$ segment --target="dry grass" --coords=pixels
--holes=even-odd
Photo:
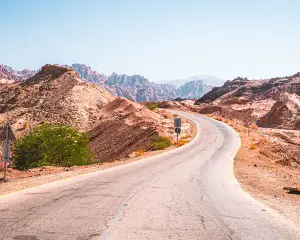
[[[138,149],[140,150],[135,151],[135,155],[138,157],[143,156],[145,152],[146,151],[142,149]]]
[[[238,132],[244,132],[243,129],[239,127],[235,127],[235,130]]]
[[[187,139],[191,137],[191,135],[189,134],[183,134],[181,137],[181,139]]]
[[[251,143],[249,147],[250,150],[254,150],[258,148],[257,147],[255,144]]]
[[[270,142],[266,137],[262,137],[260,140],[261,143],[266,144],[270,144]]]
[[[254,124],[252,125],[251,125],[250,129],[253,130],[257,130],[259,128]]]
[[[219,116],[214,117],[214,119],[218,121],[223,121],[223,118]]]
[[[172,143],[177,147],[179,147],[184,145],[190,142],[189,140],[184,139],[180,139],[177,144],[177,142]]]
[[[229,119],[228,121],[227,119],[227,124],[232,125],[233,125],[233,122]]]
[[[26,129],[28,129],[29,125],[28,121],[25,121],[24,124],[23,128]]]

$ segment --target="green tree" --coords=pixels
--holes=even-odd
[[[76,165],[85,165],[91,163],[93,159],[93,155],[89,149],[88,145],[89,141],[86,133],[81,133],[72,127],[61,124],[46,124],[35,128],[24,137],[16,141],[13,148],[13,161],[16,168],[20,170],[26,170],[31,168],[50,165],[55,166],[63,166],[68,167]]]

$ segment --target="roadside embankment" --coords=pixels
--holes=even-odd
[[[131,153],[126,157],[120,160],[110,161],[83,166],[75,166],[70,168],[49,166],[42,167],[38,168],[30,169],[26,171],[19,171],[12,168],[8,168],[8,174],[7,172],[8,181],[0,183],[0,195],[44,184],[51,182],[62,180],[76,176],[92,172],[100,171],[105,169],[114,167],[136,161],[168,151],[181,146],[191,141],[196,135],[197,131],[197,127],[193,122],[186,118],[182,118],[182,125],[183,127],[178,146],[175,141],[176,137],[175,133],[167,136],[171,140],[172,144],[171,146],[164,150],[150,151],[146,151],[142,149],[135,151]],[[153,110],[161,115],[170,121],[173,121],[173,118],[178,116],[164,110]]]

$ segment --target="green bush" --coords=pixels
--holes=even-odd
[[[157,136],[152,139],[151,146],[150,145],[152,151],[153,150],[162,150],[167,148],[171,146],[172,144],[169,138],[165,137]]]
[[[149,110],[153,110],[160,107],[158,103],[152,102],[148,103],[145,105],[147,106]]]
[[[51,166],[61,166],[68,167],[76,165],[85,165],[91,163],[93,156],[88,147],[88,137],[86,133],[80,133],[73,128],[62,124],[54,124],[48,125],[42,125],[34,129],[23,138],[16,141],[13,147],[13,162],[16,169],[22,170],[26,170],[30,168],[53,165]]]

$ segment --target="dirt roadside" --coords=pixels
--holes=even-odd
[[[138,151],[134,152],[124,159],[111,162],[107,162],[100,164],[96,164],[84,166],[77,166],[69,168],[59,167],[54,167],[50,166],[38,168],[31,169],[27,171],[18,171],[14,169],[9,168],[7,176],[9,181],[0,183],[0,195],[6,194],[24,189],[52,182],[62,180],[84,174],[103,170],[136,161],[150,157],[173,149],[180,146],[174,145],[164,150],[144,152]],[[184,126],[184,132],[182,135],[182,140],[181,144],[183,145],[191,141],[195,137],[197,132],[197,128],[195,124],[191,121],[182,117],[183,128]],[[175,133],[172,137],[170,138],[175,139]],[[174,114],[168,116],[174,117]],[[165,111],[163,114],[166,115]]]
[[[199,113],[199,108],[190,105],[187,109],[181,106],[169,106],[172,108],[208,117],[225,123],[233,127],[239,133],[241,140],[241,147],[234,161],[234,174],[243,189],[248,192],[256,199],[268,206],[300,226],[300,195],[290,193],[282,188],[286,186],[291,187],[300,187],[300,131],[276,129],[259,128],[256,126],[248,126],[244,120],[247,116],[240,116],[241,119],[236,119],[234,115],[226,114],[221,115],[215,112],[208,114]]]
[[[297,162],[299,159],[300,146],[297,145],[297,141],[299,140],[300,132],[295,134],[295,131],[289,132],[296,136],[288,138],[290,140],[284,140],[284,136],[288,133],[283,134],[281,130],[269,129],[265,129],[254,127],[247,127],[240,121],[232,120],[217,116],[205,115],[223,122],[233,127],[239,133],[241,140],[241,147],[234,161],[234,174],[243,189],[248,192],[256,199],[270,207],[294,222],[300,226],[300,195],[295,194],[291,194],[287,191],[283,190],[284,186],[294,186],[296,187],[300,185],[300,166]],[[288,143],[293,141],[293,144]],[[275,136],[282,136],[280,137],[273,137]],[[291,159],[294,157],[294,161]]]

